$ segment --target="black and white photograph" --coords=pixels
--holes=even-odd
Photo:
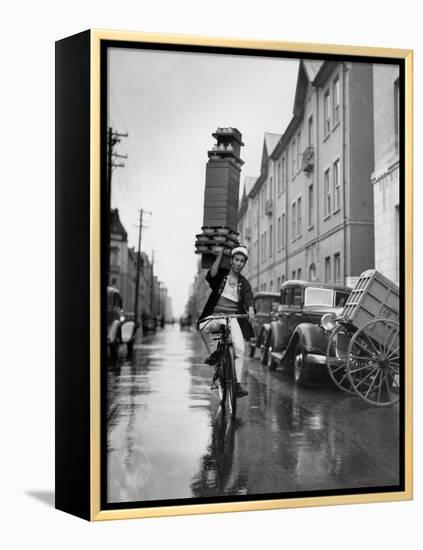
[[[404,72],[398,60],[304,56],[287,53],[200,51],[110,44],[106,49],[107,80],[102,163],[105,175],[103,264],[103,339],[105,351],[102,366],[104,436],[102,501],[105,505],[146,506],[353,494],[395,492],[404,488],[404,401],[403,310],[404,212],[403,130]]]

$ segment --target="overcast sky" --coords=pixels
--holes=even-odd
[[[182,314],[188,298],[189,287],[194,279],[198,257],[194,252],[195,235],[201,231],[207,152],[216,142],[211,135],[218,127],[235,126],[242,134],[245,145],[240,152],[245,163],[241,172],[240,194],[242,190],[244,176],[259,176],[264,132],[283,133],[291,119],[297,75],[298,61],[270,58],[150,51],[114,48],[109,50],[109,123],[115,131],[130,134],[114,149],[117,153],[129,155],[124,168],[114,169],[112,184],[112,207],[119,209],[121,220],[128,233],[128,246],[137,246],[139,211],[142,208],[153,213],[144,219],[149,228],[143,230],[141,247],[150,257],[153,248],[155,252],[155,273],[168,289],[176,317]]]

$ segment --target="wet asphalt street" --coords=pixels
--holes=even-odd
[[[111,503],[228,495],[261,494],[387,486],[399,484],[399,406],[381,407],[368,405],[358,397],[334,390],[327,385],[298,389],[288,376],[281,372],[270,372],[256,359],[244,359],[244,383],[250,394],[238,401],[237,417],[234,422],[222,415],[216,390],[210,390],[213,368],[203,364],[205,354],[202,343],[195,329],[181,331],[177,324],[157,330],[157,334],[138,338],[132,361],[126,361],[123,346],[118,362],[108,368],[108,427],[107,500]]]

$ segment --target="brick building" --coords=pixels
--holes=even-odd
[[[372,65],[368,64],[309,61],[301,60],[299,66],[292,119],[282,136],[275,140],[275,134],[265,134],[260,175],[247,196],[247,206],[241,202],[239,222],[252,255],[245,272],[256,292],[262,290],[277,290],[283,281],[289,279],[302,279],[351,285],[361,272],[374,265],[373,191],[371,181],[374,164],[373,105],[373,82]]]
[[[120,219],[118,209],[112,209],[110,215],[110,256],[109,285],[113,286],[121,292],[123,309],[127,312],[134,312],[135,301],[136,275],[138,256],[134,248],[128,248],[127,232]],[[167,303],[168,316],[171,316],[171,303],[167,294],[167,289],[154,274],[152,263],[146,253],[141,251],[138,309],[139,317],[143,314],[158,316],[164,314]]]

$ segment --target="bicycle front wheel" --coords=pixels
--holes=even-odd
[[[223,361],[220,361],[216,368],[216,382],[218,389],[220,401],[223,408],[225,405],[227,389],[225,366]]]
[[[237,398],[236,391],[237,381],[235,367],[235,360],[234,351],[232,345],[228,345],[225,361],[226,385],[228,396],[228,401],[230,412],[232,417],[235,417],[236,413]]]

